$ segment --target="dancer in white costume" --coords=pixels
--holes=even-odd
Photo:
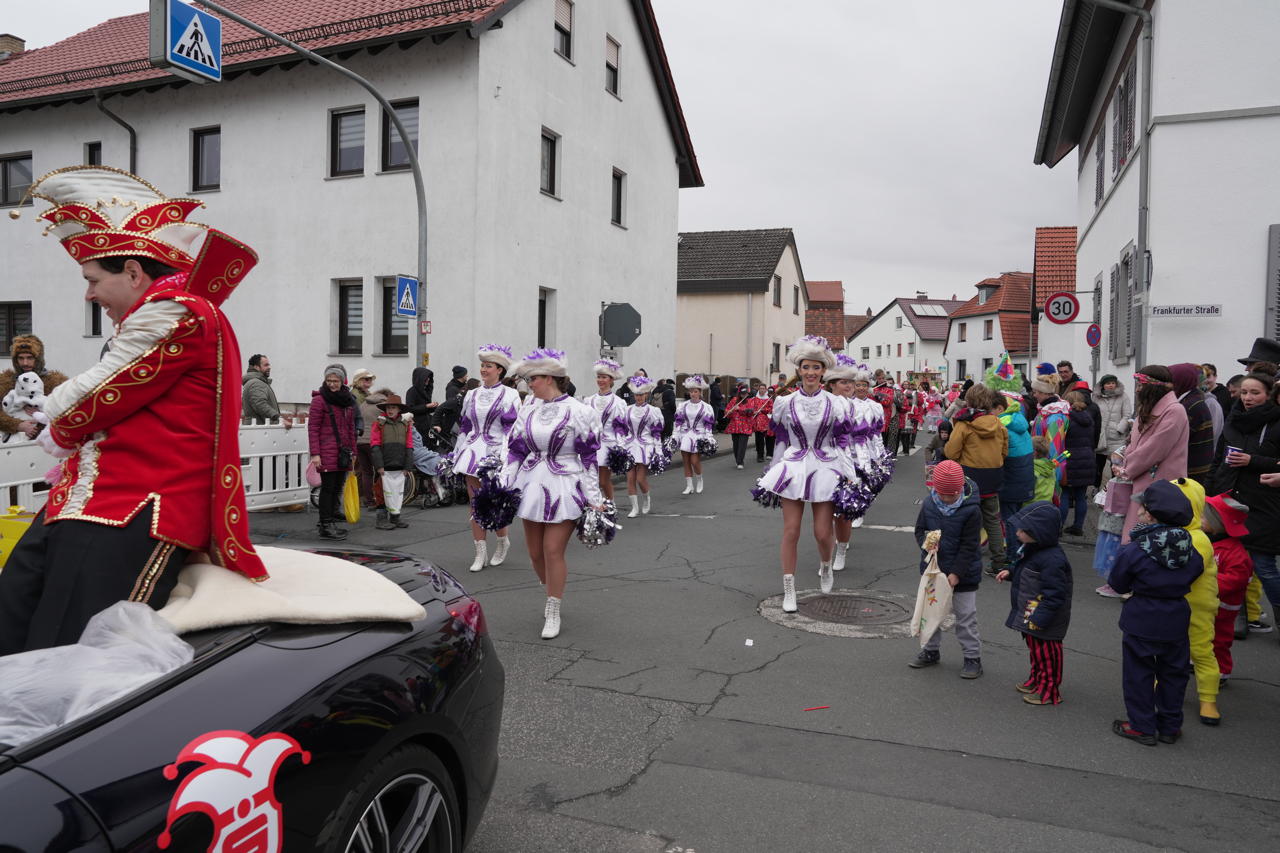
[[[522,520],[529,557],[546,593],[542,639],[557,637],[561,622],[560,608],[567,577],[565,551],[577,520],[588,506],[601,510],[602,498],[598,483],[597,456],[600,446],[600,420],[592,407],[567,395],[568,375],[563,351],[537,348],[513,367],[513,371],[525,378],[538,403],[521,409],[508,437],[506,461],[502,479],[504,487],[521,489],[521,498],[517,514]]]
[[[788,349],[787,358],[797,369],[802,386],[794,392],[776,400],[771,423],[777,438],[772,466],[758,481],[757,497],[778,496],[783,511],[784,527],[780,549],[784,594],[783,608],[787,613],[796,611],[795,572],[798,542],[805,503],[811,503],[814,533],[820,555],[819,578],[822,592],[830,592],[834,582],[831,565],[834,548],[832,495],[843,476],[856,483],[857,477],[848,455],[841,448],[849,427],[849,402],[822,389],[823,374],[835,361],[825,339],[817,336],[803,336]]]
[[[614,498],[612,475],[608,462],[609,449],[622,447],[622,441],[618,434],[618,424],[625,424],[627,403],[613,391],[615,382],[622,378],[621,365],[611,359],[600,359],[594,363],[598,393],[590,396],[584,401],[594,409],[601,420],[600,447],[597,459],[599,485],[604,497],[610,500]]]
[[[480,464],[488,457],[494,457],[501,461],[506,455],[506,437],[515,421],[520,405],[519,393],[514,389],[501,384],[512,361],[511,348],[488,343],[476,351],[480,362],[481,387],[465,393],[458,422],[459,433],[453,458],[454,473],[465,475],[468,495],[473,498],[480,484],[478,476]],[[470,571],[478,573],[485,565],[487,556],[486,531],[472,520],[472,529],[475,552]],[[497,544],[489,565],[498,566],[506,559],[510,546],[507,529],[497,530]]]
[[[625,423],[618,426],[617,431],[623,447],[632,455],[635,465],[627,474],[627,493],[631,500],[628,518],[635,518],[642,512],[646,514],[651,510],[648,476],[648,469],[662,451],[661,443],[662,439],[663,419],[660,409],[649,405],[648,401],[655,383],[646,376],[636,375],[627,380],[636,401],[626,409]]]
[[[681,453],[686,484],[682,494],[703,493],[703,480],[699,442],[708,440],[714,442],[715,413],[713,408],[701,399],[710,387],[702,376],[696,374],[686,378],[683,384],[690,396],[678,406],[674,419],[673,437],[676,441]]]
[[[842,355],[837,355],[837,365],[825,374],[831,392],[849,400],[849,428],[845,450],[864,485],[874,482],[877,465],[883,457],[883,443],[881,435],[883,424],[883,408],[878,401],[869,398],[871,373],[868,367]],[[833,571],[842,571],[845,566],[852,529],[862,526],[866,513],[851,520],[837,517],[834,521],[836,543],[832,567]],[[867,491],[877,495],[879,490],[869,487]]]

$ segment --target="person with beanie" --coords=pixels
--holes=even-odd
[[[1188,633],[1191,609],[1186,598],[1205,566],[1185,527],[1193,518],[1192,504],[1176,485],[1166,480],[1155,480],[1133,499],[1138,508],[1137,522],[1131,533],[1131,541],[1120,549],[1109,583],[1118,593],[1133,593],[1124,603],[1119,623],[1122,633],[1122,680],[1127,718],[1113,721],[1113,733],[1147,746],[1176,743],[1182,733],[1183,703],[1191,669]]]
[[[1050,444],[1050,458],[1056,461],[1060,459],[1066,448],[1066,433],[1069,426],[1070,405],[1060,399],[1058,378],[1055,370],[1037,377],[1031,384],[1031,393],[1036,402],[1036,409],[1032,426],[1032,436],[1046,436]],[[1054,503],[1059,503],[1062,469],[1059,465],[1056,481]],[[1045,362],[1038,369],[1052,366]]]
[[[357,438],[355,425],[357,404],[347,385],[347,374],[343,365],[334,363],[325,367],[323,385],[313,392],[307,421],[310,461],[321,475],[318,525],[320,538],[341,540],[347,538],[347,531],[338,525],[340,518],[339,502],[344,485],[354,466]]]
[[[983,518],[977,487],[956,461],[946,460],[934,467],[931,489],[921,505],[914,531],[917,543],[923,550],[927,534],[932,531],[942,531],[935,549],[939,570],[946,576],[953,590],[952,603],[955,620],[954,633],[962,649],[963,661],[960,677],[974,680],[982,675],[981,646],[977,615],[977,592],[982,578],[982,561],[980,540]],[[938,628],[908,665],[914,669],[929,667],[940,663],[941,628]],[[919,571],[923,574],[928,564],[928,556],[922,554]]]
[[[1006,566],[1005,538],[1000,515],[999,492],[1003,484],[1003,466],[1009,451],[1009,434],[993,411],[1004,411],[1004,396],[982,384],[975,384],[965,395],[966,407],[957,412],[953,420],[953,431],[945,449],[946,457],[961,464],[966,476],[974,482],[979,492],[981,510],[991,561],[988,573],[993,575]]]
[[[455,365],[452,369],[452,377],[445,387],[445,402],[449,402],[465,392],[468,375],[468,371],[466,367],[461,365]]]
[[[1188,427],[1187,476],[1206,486],[1214,461],[1215,447],[1213,437],[1213,419],[1204,394],[1199,388],[1203,375],[1198,364],[1180,363],[1169,366],[1173,384],[1173,391],[1178,401],[1187,413]]]
[[[1132,405],[1123,385],[1115,375],[1108,374],[1102,377],[1098,385],[1098,392],[1094,397],[1094,402],[1098,406],[1100,418],[1099,438],[1095,450],[1095,485],[1100,488],[1103,481],[1103,474],[1112,454],[1125,445],[1132,423]]]
[[[1201,723],[1212,726],[1219,725],[1221,718],[1217,703],[1220,683],[1220,672],[1213,648],[1215,624],[1219,608],[1218,569],[1213,545],[1203,528],[1203,521],[1206,499],[1204,488],[1188,476],[1173,482],[1187,498],[1192,508],[1192,520],[1183,527],[1190,534],[1193,546],[1202,559],[1204,571],[1194,582],[1186,598],[1191,609],[1188,636],[1190,656],[1195,675],[1200,708],[1199,715]]]
[[[1253,576],[1253,561],[1241,541],[1249,533],[1246,521],[1249,509],[1226,494],[1206,498],[1202,522],[1203,529],[1212,544],[1217,570],[1218,607],[1214,626],[1213,651],[1218,666],[1220,687],[1231,676],[1234,666],[1231,650],[1235,636],[1235,627],[1239,614],[1243,613],[1246,590]]]

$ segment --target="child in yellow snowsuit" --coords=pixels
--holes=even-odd
[[[1193,512],[1192,521],[1184,528],[1190,533],[1192,544],[1203,560],[1205,569],[1192,585],[1186,598],[1191,609],[1189,628],[1190,655],[1195,673],[1200,706],[1199,717],[1202,724],[1214,726],[1220,724],[1220,713],[1217,704],[1220,680],[1219,666],[1213,650],[1213,641],[1218,608],[1217,565],[1211,541],[1201,528],[1201,521],[1206,499],[1204,488],[1193,479],[1184,478],[1173,481],[1191,503]]]

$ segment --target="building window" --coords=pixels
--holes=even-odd
[[[220,190],[220,127],[212,127],[192,130],[192,191]]]
[[[902,357],[902,343],[897,343],[896,353],[897,357]]]
[[[982,369],[985,376],[986,371],[990,369],[993,365],[993,358],[982,358]]]
[[[555,51],[567,60],[572,60],[572,32],[574,5],[570,0],[556,0],[554,32],[555,30]]]
[[[28,335],[33,333],[31,301],[25,302],[10,302],[0,303],[0,346],[6,352],[10,351],[13,339],[20,335]]]
[[[773,305],[777,307],[781,307],[781,277],[776,275],[773,278]]]
[[[957,373],[954,379],[962,381],[967,377],[967,361],[963,359],[956,360]]]
[[[89,337],[101,337],[103,333],[102,328],[102,310],[100,305],[96,302],[88,302],[86,305],[86,319],[85,334]]]
[[[879,344],[876,347],[876,357],[879,358],[882,356],[882,348]]]
[[[793,314],[798,316],[800,312],[800,289],[798,285],[793,287]]]
[[[0,158],[0,205],[11,206],[20,204],[32,182],[32,154],[11,155]]]
[[[365,112],[362,108],[335,110],[330,113],[330,176],[355,175],[364,174],[364,126]]]
[[[908,355],[915,355],[915,342],[908,342],[907,347],[907,351]]]
[[[626,193],[626,174],[615,168],[612,173],[611,184],[611,222],[616,225],[624,226],[624,220]]]
[[[903,318],[900,316],[895,317],[895,329],[901,329],[903,325]]]
[[[1112,97],[1113,156],[1112,161],[1112,174],[1116,176],[1127,163],[1133,150],[1135,141],[1135,115],[1136,93],[1135,88],[1136,60],[1131,59],[1128,67],[1121,78]]]
[[[84,143],[84,161],[85,165],[102,165],[102,143],[98,141]]]
[[[967,339],[967,323],[959,323],[957,337],[958,342],[965,342]]]
[[[862,347],[860,351],[861,355],[860,354],[861,359],[866,360],[870,358],[870,347]]]
[[[991,319],[983,320],[983,340],[992,340],[993,334],[994,321]]]
[[[620,96],[620,44],[612,38],[606,36],[606,60],[605,67],[606,91],[616,96]]]
[[[386,277],[381,280],[381,353],[385,355],[407,355],[409,350],[409,327],[411,318],[397,314],[397,277]]]
[[[1098,133],[1095,142],[1095,206],[1099,205],[1104,195],[1105,185],[1105,166],[1106,134],[1106,125],[1103,121],[1099,127]]]
[[[539,288],[539,294],[537,324],[537,347],[547,347],[554,345],[555,297],[555,291],[547,288]]]
[[[410,162],[408,150],[389,116],[384,110],[382,120],[381,147],[382,171],[409,170]],[[391,103],[396,115],[405,126],[414,152],[418,152],[419,124],[419,108],[417,98]]]
[[[780,371],[781,359],[781,344],[776,342],[772,344],[771,357],[771,363],[769,371],[772,374]]]
[[[363,286],[360,279],[341,279],[337,281],[338,309],[338,354],[359,355],[363,353]]]
[[[559,136],[553,132],[543,128],[541,138],[541,159],[540,188],[543,193],[558,197],[558,174]]]

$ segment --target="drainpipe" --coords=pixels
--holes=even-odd
[[[129,172],[137,175],[137,135],[135,129],[121,118],[106,108],[101,93],[95,90],[94,94],[97,107],[100,111],[125,129],[129,136]]]
[[[1142,145],[1139,178],[1138,226],[1136,244],[1136,253],[1140,268],[1141,285],[1140,292],[1135,300],[1139,305],[1141,313],[1138,329],[1139,334],[1134,353],[1135,367],[1143,365],[1146,361],[1148,330],[1150,315],[1149,298],[1152,266],[1148,241],[1149,192],[1152,131],[1153,22],[1152,14],[1144,8],[1138,8],[1116,0],[1083,0],[1095,6],[1138,17],[1142,26],[1142,56],[1141,111]]]
[[[753,315],[753,293],[748,291],[747,296],[746,327],[746,375],[749,379],[751,375],[752,353]]]

